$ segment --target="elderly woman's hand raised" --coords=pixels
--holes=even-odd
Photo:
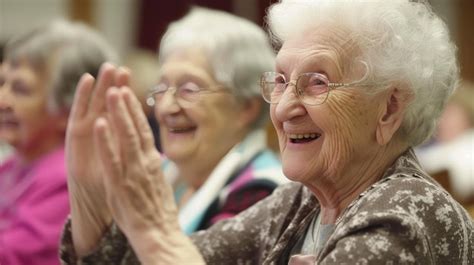
[[[113,85],[127,85],[129,76],[124,69],[116,69],[109,64],[105,64],[95,85],[92,77],[85,75],[78,86],[68,133],[68,165],[71,189],[74,195],[72,219],[74,245],[79,256],[91,251],[99,243],[99,239],[113,219],[129,239],[139,258],[146,257],[140,260],[146,264],[161,261],[183,259],[183,263],[192,256],[194,262],[200,255],[190,241],[181,231],[177,218],[178,212],[170,185],[165,182],[160,166],[160,156],[154,145],[154,138],[140,104],[130,88],[123,86],[119,88]],[[182,255],[181,248],[186,248],[189,255]],[[89,165],[85,169],[84,164]]]
[[[128,87],[114,88],[108,89],[106,98],[108,114],[108,120],[102,117],[96,120],[94,131],[95,146],[105,170],[105,185],[107,202],[115,222],[124,232],[142,263],[147,264],[156,264],[160,262],[164,264],[170,264],[179,261],[178,264],[185,264],[191,260],[195,263],[201,259],[200,254],[186,235],[182,232],[178,222],[178,210],[173,196],[172,187],[164,180],[160,165],[160,155],[155,148],[153,135],[139,102],[135,96]]]
[[[106,112],[105,100],[106,90],[113,85],[119,86],[128,84],[129,74],[123,69],[119,70],[109,63],[104,63],[101,68],[96,82],[90,74],[84,74],[78,84],[76,94],[69,121],[66,138],[66,150],[69,193],[70,191],[71,214],[73,226],[72,232],[76,250],[79,255],[89,252],[96,244],[111,220],[110,214],[105,203],[105,193],[102,179],[103,175],[98,155],[94,149],[93,136],[93,125],[98,117],[105,116]]]

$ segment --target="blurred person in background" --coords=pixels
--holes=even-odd
[[[258,83],[259,73],[273,68],[275,56],[266,34],[261,28],[247,20],[225,12],[198,7],[195,7],[183,18],[171,24],[161,40],[158,54],[160,73],[158,81],[151,90],[148,103],[154,106],[154,112],[160,127],[160,137],[164,155],[168,158],[163,163],[164,174],[173,185],[175,198],[179,206],[181,226],[187,234],[207,228],[218,221],[235,215],[272,193],[273,189],[283,180],[280,163],[275,155],[266,145],[265,126],[268,122],[268,110],[265,103],[261,97]]]
[[[67,120],[76,86],[82,74],[89,73],[96,75],[101,64],[106,61],[115,61],[117,56],[112,48],[93,30],[82,24],[63,21],[56,21],[18,36],[10,40],[5,47],[5,59],[0,71],[0,139],[13,147],[13,152],[0,166],[0,264],[11,265],[29,264],[48,265],[60,264],[57,254],[61,228],[69,212],[69,208],[64,145]]]
[[[421,164],[430,174],[435,174],[446,170],[448,173],[450,184],[452,191],[456,198],[463,202],[469,202],[474,203],[474,83],[467,81],[463,81],[459,87],[450,98],[442,114],[432,141],[427,144],[416,149]]]

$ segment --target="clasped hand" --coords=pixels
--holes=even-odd
[[[112,218],[124,233],[142,263],[164,263],[168,261],[177,261],[171,253],[185,249],[200,256],[189,239],[181,232],[178,222],[178,212],[170,185],[164,180],[160,165],[161,161],[160,155],[155,148],[153,135],[139,101],[127,85],[129,77],[128,72],[105,63],[101,68],[97,82],[88,74],[84,75],[78,85],[68,126],[67,147],[69,181],[71,195],[73,240],[78,255],[86,254],[96,245]],[[89,228],[86,224],[92,224],[101,232],[88,236],[83,236]],[[160,252],[167,253],[166,257],[160,256]],[[173,245],[175,249],[166,249]]]

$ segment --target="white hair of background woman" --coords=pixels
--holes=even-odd
[[[116,52],[99,33],[82,23],[76,23],[60,20],[56,20],[44,26],[16,37],[9,41],[6,46],[5,55],[5,60],[14,60],[25,59],[29,61],[35,70],[43,74],[49,74],[50,95],[47,100],[48,111],[54,112],[69,110],[72,104],[76,86],[82,74],[89,73],[96,77],[102,63],[107,62],[118,62],[118,56]]]
[[[360,0],[283,0],[278,4],[273,6],[270,11],[268,21],[271,29],[273,41],[281,43],[295,35],[299,34],[319,25],[329,25],[340,26],[349,33],[348,39],[354,42],[360,52],[356,59],[352,58],[351,65],[342,74],[349,72],[357,64],[361,62],[369,67],[366,82],[373,84],[382,84],[374,87],[380,91],[394,85],[400,88],[406,88],[415,97],[406,112],[404,120],[399,131],[400,136],[411,146],[416,146],[430,137],[436,127],[436,123],[449,96],[453,91],[458,81],[459,73],[458,63],[456,57],[456,47],[450,38],[447,26],[431,9],[425,1],[393,0]]]
[[[266,71],[274,70],[275,56],[266,33],[255,24],[247,20],[225,12],[198,7],[193,7],[188,15],[178,21],[171,23],[160,44],[159,55],[159,60],[161,64],[165,62],[168,56],[179,50],[191,48],[197,48],[202,50],[210,61],[216,80],[228,87],[238,99],[243,100],[257,97],[261,99],[259,81],[261,74]],[[267,120],[269,109],[263,106],[261,112],[255,124],[256,127],[263,126]]]

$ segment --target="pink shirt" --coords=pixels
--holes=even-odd
[[[22,165],[19,156],[13,155],[0,165],[0,265],[18,265],[22,264],[35,265],[52,265],[59,264],[58,249],[61,230],[69,211],[64,152],[64,145],[29,165]]]

